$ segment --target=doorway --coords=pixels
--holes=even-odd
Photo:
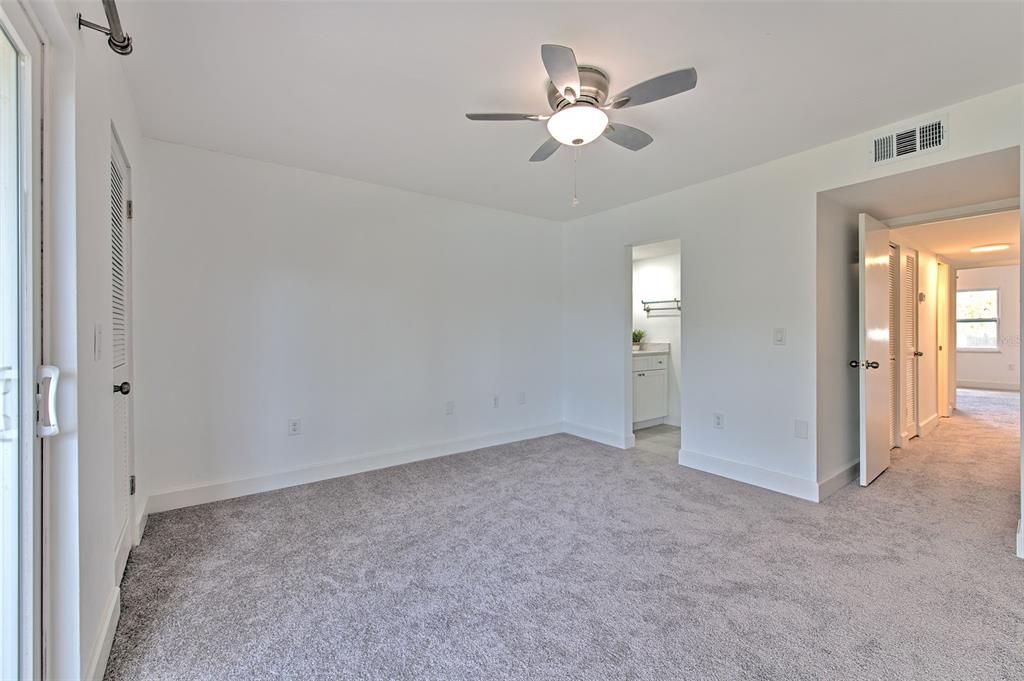
[[[957,385],[974,356],[998,356],[1002,373],[1012,375],[1019,367],[1020,319],[1007,315],[986,283],[973,311],[966,318],[962,279],[969,270],[992,266],[1013,267],[1003,274],[1013,283],[1002,286],[1008,307],[1019,308],[1020,180],[1020,148],[1014,147],[819,193],[819,240],[836,253],[843,234],[856,236],[856,263],[845,282],[826,272],[820,244],[818,276],[835,285],[835,292],[860,289],[854,317],[832,315],[847,324],[818,340],[819,374],[834,376],[849,389],[848,404],[854,427],[846,431],[855,443],[861,485],[886,485],[885,471],[910,457],[965,454],[973,445],[964,428],[984,426],[978,419],[968,422],[957,408]],[[987,443],[1006,472],[1021,465],[1019,398],[1011,437],[993,422],[991,433],[1000,437]],[[822,363],[836,353],[823,351],[823,339],[848,348],[848,379],[840,379],[838,371]],[[843,462],[822,447],[829,435],[821,430],[823,413],[819,407],[819,471]],[[1013,324],[1012,332],[1003,339],[1005,324]],[[840,299],[827,290],[834,306]],[[967,349],[965,343],[985,346]],[[825,426],[840,425],[835,418]],[[825,299],[819,296],[819,313]],[[930,471],[926,465],[914,470]]]
[[[638,447],[658,447],[676,456],[680,447],[681,403],[681,250],[679,240],[667,240],[628,247],[630,274],[628,299],[630,307],[629,330],[629,376],[626,400],[628,430]]]

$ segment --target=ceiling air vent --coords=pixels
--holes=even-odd
[[[914,154],[944,148],[946,139],[946,127],[944,119],[929,121],[882,135],[873,139],[873,163],[881,163],[901,159]]]

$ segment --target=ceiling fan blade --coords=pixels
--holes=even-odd
[[[520,120],[539,121],[546,120],[550,116],[539,114],[501,113],[467,113],[466,116],[468,120],[483,121],[516,121]]]
[[[638,151],[653,142],[653,138],[648,133],[633,127],[618,123],[608,125],[603,134],[604,137],[617,144],[632,151]]]
[[[530,158],[530,162],[537,162],[545,160],[551,156],[562,144],[553,138],[550,138],[538,148]]]
[[[609,108],[617,109],[635,106],[659,100],[693,89],[697,83],[697,71],[693,68],[688,68],[661,75],[633,86],[615,96],[611,99]]]
[[[564,46],[551,44],[542,44],[542,60],[550,78],[557,91],[563,95],[569,102],[575,102],[581,91],[578,65],[574,52],[569,48]]]

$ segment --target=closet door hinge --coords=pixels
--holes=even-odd
[[[136,490],[136,479],[135,475],[129,475],[129,491],[130,495],[134,495]]]
[[[134,215],[134,209],[132,200],[127,200],[127,219],[133,219]]]

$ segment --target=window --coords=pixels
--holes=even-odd
[[[998,289],[984,289],[980,290],[961,290],[956,292],[957,333],[957,350],[978,351],[997,351],[999,335],[998,328]]]

